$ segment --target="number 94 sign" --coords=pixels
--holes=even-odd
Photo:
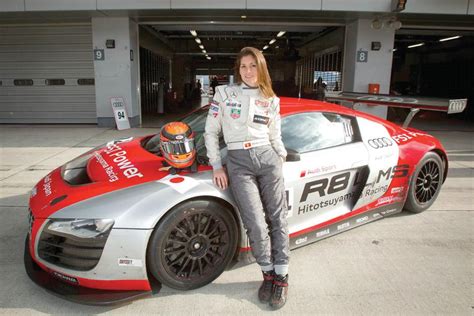
[[[129,129],[130,125],[126,111],[124,98],[120,97],[112,97],[110,101],[111,101],[112,108],[114,113],[114,116],[117,127],[118,130]]]

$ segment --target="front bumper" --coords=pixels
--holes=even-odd
[[[30,254],[29,247],[29,237],[27,237],[25,242],[24,261],[26,271],[28,275],[35,283],[49,292],[62,298],[71,301],[82,304],[93,305],[111,305],[125,303],[140,298],[149,296],[157,292],[160,288],[154,287],[154,290],[147,291],[141,290],[104,290],[88,288],[66,282],[41,269],[39,265],[35,263]]]

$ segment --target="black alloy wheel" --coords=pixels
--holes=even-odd
[[[443,181],[444,170],[443,169],[443,163],[439,155],[433,152],[428,152],[423,158],[418,165],[413,176],[408,194],[407,201],[405,205],[406,210],[416,213],[420,213],[430,207],[436,199],[440,191]]]
[[[230,211],[215,201],[200,200],[186,202],[169,211],[156,227],[149,242],[147,259],[149,270],[156,279],[167,286],[180,290],[189,290],[203,286],[211,282],[221,274],[232,259],[236,251],[238,234],[236,221]]]

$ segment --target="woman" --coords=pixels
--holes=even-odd
[[[287,154],[281,138],[280,110],[279,99],[272,90],[271,81],[264,56],[257,48],[245,47],[240,52],[236,60],[235,69],[236,85],[218,86],[209,110],[204,134],[209,161],[213,168],[213,180],[215,185],[224,191],[229,183],[239,208],[241,217],[249,238],[252,252],[261,268],[264,280],[259,289],[258,296],[261,301],[270,303],[273,308],[281,308],[286,302],[288,286],[289,238],[288,234],[286,198],[282,172],[282,166]],[[222,131],[227,148],[227,170],[222,166],[219,147],[219,135]]]

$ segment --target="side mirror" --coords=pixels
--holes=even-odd
[[[287,162],[296,161],[300,161],[300,156],[299,152],[296,151],[292,149],[288,149],[287,147],[287,155],[286,160]]]

